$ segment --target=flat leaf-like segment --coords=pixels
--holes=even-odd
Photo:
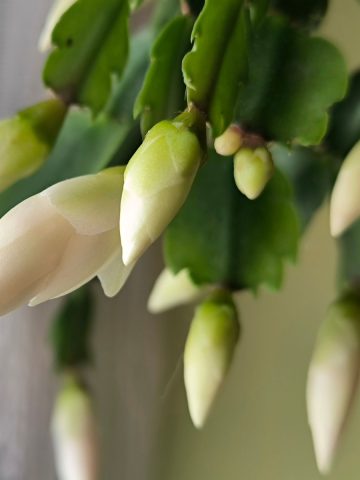
[[[98,112],[105,104],[111,92],[113,77],[120,76],[126,63],[128,52],[128,22],[129,8],[127,0],[78,0],[64,15],[54,30],[52,39],[56,48],[50,55],[44,69],[44,83],[67,100],[89,106],[94,111]]]
[[[212,283],[226,285],[234,289],[249,288],[255,290],[263,283],[276,289],[280,287],[283,274],[283,264],[285,259],[292,259],[296,256],[300,228],[290,185],[278,170],[261,196],[256,200],[250,201],[239,192],[235,185],[233,174],[233,163],[211,152],[209,160],[199,172],[187,201],[178,215],[168,228],[165,238],[165,256],[168,267],[176,273],[187,267],[195,283]]]
[[[142,134],[145,135],[149,129],[161,120],[171,118],[184,108],[185,100],[185,86],[183,80],[181,68],[182,61],[184,56],[191,46],[190,41],[190,37],[193,21],[191,17],[185,16],[180,16],[173,19],[160,33],[153,46],[151,53],[151,62],[141,90],[137,98],[134,108],[134,117],[141,115]]]
[[[360,71],[357,71],[352,75],[347,95],[343,100],[335,106],[331,113],[331,121],[329,130],[325,142],[329,149],[336,154],[344,158],[356,144],[360,138]]]
[[[216,127],[217,134],[223,130],[221,126],[225,118],[232,117],[229,107],[233,110],[238,94],[239,84],[246,79],[247,70],[246,66],[247,58],[246,40],[247,36],[247,24],[244,12],[244,2],[240,0],[222,0],[220,9],[218,0],[206,0],[205,5],[195,24],[192,36],[194,42],[192,50],[185,57],[183,63],[183,70],[187,91],[188,103],[194,103],[201,109],[208,112],[210,110],[212,101],[216,101],[211,118],[216,120],[216,116],[219,108],[217,104],[223,103],[221,114],[223,117]],[[232,102],[229,106],[229,97]],[[217,94],[217,100],[213,100]]]
[[[302,224],[302,229],[305,230],[311,220],[324,201],[327,195],[330,194],[335,173],[336,160],[326,152],[319,149],[302,147],[298,146],[291,148],[284,145],[273,143],[270,150],[276,166],[288,177],[293,186],[296,204]]]
[[[358,220],[338,239],[339,257],[339,283],[342,288],[350,286],[354,287],[360,285],[360,220]]]
[[[91,291],[88,285],[70,294],[66,299],[64,304],[61,308],[56,317],[51,332],[51,342],[53,347],[55,364],[56,368],[63,369],[81,365],[90,361],[91,355],[89,343],[93,320],[93,313],[94,303]]]
[[[241,92],[237,110],[237,120],[245,126],[262,133],[268,138],[286,142],[293,142],[304,145],[314,145],[320,143],[326,132],[328,124],[328,109],[345,95],[347,84],[347,73],[345,63],[341,55],[333,45],[324,39],[309,36],[289,26],[284,19],[270,17],[257,29],[253,38],[250,57],[249,78],[247,85]]]
[[[54,149],[45,164],[32,176],[20,181],[7,190],[0,194],[0,217],[18,203],[31,196],[38,193],[57,182],[81,175],[97,172],[106,166],[118,149],[128,132],[129,124],[123,124],[104,116],[94,120],[90,112],[74,109],[68,114]]]

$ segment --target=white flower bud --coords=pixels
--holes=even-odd
[[[52,34],[55,27],[63,15],[77,0],[55,0],[53,5],[49,13],[39,39],[38,46],[40,52],[45,52],[52,48]]]
[[[245,148],[240,149],[234,158],[234,176],[237,187],[242,193],[250,199],[255,199],[260,195],[271,178],[274,170],[274,166],[270,152],[265,147],[259,147],[255,149]]]
[[[69,293],[98,275],[104,287],[105,293],[112,296],[120,289],[131,270],[131,266],[125,268],[121,260],[121,247],[118,226],[119,205],[123,179],[123,167],[116,167],[97,174],[75,178],[58,183],[39,194],[29,198],[14,208],[0,219],[0,315],[28,302],[32,305]]]
[[[360,303],[358,299],[349,295],[331,306],[319,333],[308,375],[307,390],[307,401],[308,419],[312,434],[317,462],[320,472],[325,474],[329,472],[331,467],[338,443],[351,407],[358,383],[360,368]]]
[[[66,384],[58,395],[54,409],[51,428],[54,448],[56,469],[59,480],[97,480],[99,467],[98,450],[98,441],[96,427],[96,421],[93,410],[91,399],[86,391],[77,384],[75,380],[68,379]]]
[[[330,211],[330,224],[331,234],[335,237],[340,235],[354,222],[359,218],[360,214],[360,142],[358,142],[345,159],[339,173],[331,196]]]
[[[143,143],[131,159],[125,171],[123,195],[121,201],[120,226],[121,239],[123,248],[123,260],[126,265],[138,259],[144,252],[160,235],[176,214],[186,199],[200,165],[203,158],[203,151],[197,136],[192,130],[202,120],[197,112],[189,111],[179,116],[173,121],[163,121],[154,126],[147,134]]]
[[[224,133],[215,139],[214,144],[215,151],[220,155],[225,156],[231,156],[235,154],[239,150],[243,143],[243,135],[239,126],[235,125],[230,125]]]
[[[239,323],[236,308],[229,293],[224,291],[218,291],[213,294],[196,309],[195,316],[191,325],[184,352],[184,377],[190,415],[195,426],[200,429],[204,424],[217,393],[231,364],[234,352],[239,336]]]
[[[181,270],[178,274],[173,274],[169,269],[165,268],[159,276],[153,288],[148,301],[148,310],[152,313],[156,314],[178,306],[190,303],[200,298],[208,292],[209,288],[208,286],[197,286],[192,280],[187,269]]]

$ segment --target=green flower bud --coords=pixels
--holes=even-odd
[[[323,473],[329,473],[341,433],[349,413],[359,380],[360,364],[360,300],[352,293],[336,301],[330,308],[326,318],[319,332],[308,375],[307,388],[307,406],[309,423],[312,433],[316,457],[319,470]]]
[[[200,429],[204,424],[217,393],[231,364],[234,352],[239,336],[240,329],[236,307],[229,292],[220,290],[215,292],[197,308],[191,325],[184,352],[184,377],[190,415],[195,426]]]
[[[250,199],[256,199],[262,192],[273,174],[274,166],[271,155],[267,149],[263,147],[260,147],[253,150],[249,148],[241,148],[234,158],[234,176],[237,187],[244,195]]]
[[[335,237],[341,235],[354,222],[360,217],[360,142],[358,142],[345,159],[339,173],[332,193],[330,207],[330,224],[331,234]]]
[[[172,308],[182,305],[187,304],[199,299],[209,291],[209,286],[197,286],[192,280],[187,269],[183,269],[179,273],[173,274],[169,269],[164,269],[156,281],[148,300],[148,310],[152,313],[160,313]]]
[[[124,188],[121,202],[120,229],[123,252],[123,260],[126,265],[138,259],[142,254],[160,235],[176,214],[186,199],[204,155],[201,138],[204,134],[204,122],[200,114],[195,110],[191,110],[180,115],[172,121],[163,121],[154,126],[147,134],[143,143],[131,159],[125,171]]]
[[[65,113],[65,105],[59,100],[53,99],[38,104],[19,113],[12,118],[0,122],[0,191],[2,191],[17,181],[30,175],[40,167],[46,159],[52,145],[61,126]]]
[[[98,477],[98,444],[96,428],[96,422],[91,399],[87,391],[78,384],[77,380],[70,375],[66,380],[64,386],[58,395],[55,405],[52,421],[52,433],[54,448],[56,469],[59,480],[96,480]]]
[[[214,144],[215,151],[220,155],[225,156],[231,156],[235,154],[239,150],[243,143],[243,135],[239,126],[235,125],[231,125],[223,134],[215,139]]]

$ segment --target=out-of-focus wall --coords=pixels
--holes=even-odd
[[[167,407],[163,416],[162,430],[155,480],[317,480],[322,478],[316,469],[305,409],[305,390],[306,374],[316,333],[328,305],[335,296],[336,248],[328,233],[328,212],[326,208],[314,220],[303,241],[297,267],[287,267],[285,287],[281,293],[262,292],[256,300],[250,295],[239,295],[238,302],[242,316],[243,333],[232,370],[205,428],[200,432],[195,431],[190,422],[187,410],[181,372],[175,375],[165,401]],[[322,30],[323,34],[335,42],[347,54],[349,69],[360,65],[359,37],[360,5],[354,0],[330,0],[331,8]],[[360,399],[359,397],[337,456],[333,473],[328,477],[332,480],[354,480],[360,477],[359,441],[360,437]]]

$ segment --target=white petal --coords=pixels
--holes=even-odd
[[[122,251],[123,250],[119,249],[115,256],[98,272],[98,277],[101,283],[103,289],[106,296],[110,297],[114,297],[121,289],[125,283],[132,271],[135,264],[130,264],[129,266],[125,266],[122,260]]]
[[[76,0],[55,0],[53,5],[46,20],[45,25],[39,39],[38,47],[41,52],[44,52],[50,49],[52,45],[52,33],[56,25],[64,13],[74,4]]]
[[[119,226],[118,223],[123,182],[123,174],[124,168],[113,168],[95,175],[88,175],[67,180],[52,186],[40,194],[46,196],[53,205],[74,227],[78,233],[86,235],[93,235],[105,232]]]
[[[71,236],[74,234],[74,230],[69,223],[65,221],[47,201],[39,196],[35,196],[23,202],[12,210],[0,220],[0,314],[4,314],[13,309],[25,303],[40,291],[49,276],[55,270],[59,263],[64,249]]]
[[[102,268],[109,260],[119,248],[120,244],[119,232],[117,228],[96,236],[91,236],[74,234],[70,240],[56,269],[53,275],[49,277],[47,284],[31,301],[29,305],[34,306],[45,301],[67,294],[83,285],[95,277]]]
[[[169,270],[165,268],[159,276],[153,288],[148,301],[148,310],[152,313],[159,313],[183,304],[187,304],[199,299],[209,291],[209,287],[205,286],[199,287],[191,280],[188,269],[181,270],[178,274],[174,274]]]

